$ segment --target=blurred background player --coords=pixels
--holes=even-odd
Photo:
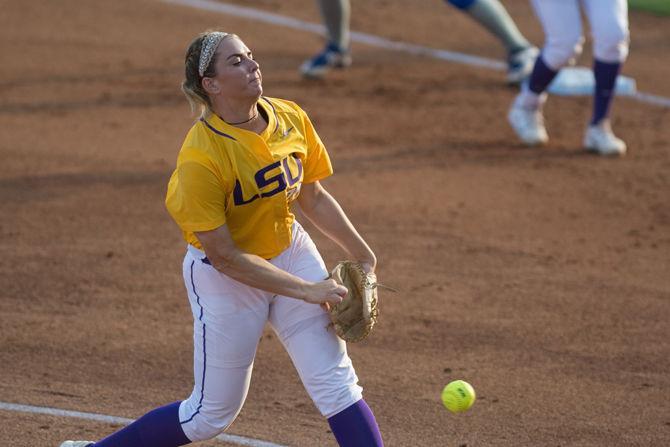
[[[518,84],[529,75],[538,53],[537,49],[523,36],[503,5],[497,0],[446,0],[451,4],[465,12],[500,40],[507,52],[508,69],[507,74],[507,81],[512,84]],[[349,66],[352,61],[350,53],[350,12],[351,8],[349,0],[318,0],[319,5],[327,33],[327,43],[325,48],[312,58],[304,62],[300,68],[301,73],[308,78],[321,78],[332,68],[341,68]]]
[[[542,111],[547,95],[545,91],[562,67],[568,64],[581,53],[584,39],[581,26],[580,5],[584,10],[591,26],[593,42],[595,88],[591,121],[587,127],[583,142],[585,149],[603,155],[624,155],[627,145],[612,132],[608,114],[620,68],[627,57],[629,39],[627,5],[626,0],[533,0],[533,5],[545,32],[546,42],[536,62],[528,83],[514,101],[508,115],[509,122],[521,140],[528,145],[541,145],[548,141]]]

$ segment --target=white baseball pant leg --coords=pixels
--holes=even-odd
[[[269,313],[269,301],[271,294],[243,285],[222,274],[211,266],[202,262],[206,254],[190,246],[183,263],[185,283],[194,319],[194,386],[191,396],[180,404],[179,415],[183,431],[192,442],[211,439],[229,427],[241,410],[248,391],[256,349]]]
[[[582,31],[579,0],[533,0],[532,4],[544,30],[545,36],[545,43],[541,53],[544,61],[551,69],[556,71],[565,66],[574,63],[575,58],[582,52],[584,39]]]
[[[582,0],[585,11],[589,21],[594,42],[594,46],[593,50],[595,59],[608,63],[622,63],[627,59],[629,48],[628,7],[626,0]]]
[[[362,388],[357,384],[358,380],[351,361],[347,353],[346,343],[337,336],[331,324],[329,315],[321,306],[287,297],[277,296],[273,301],[270,311],[270,322],[292,360],[304,386],[317,408],[324,417],[329,418],[352,405],[362,398]],[[279,267],[299,277],[309,281],[318,281],[327,278],[329,273],[314,243],[301,226],[296,225],[293,232],[295,242],[287,256]]]

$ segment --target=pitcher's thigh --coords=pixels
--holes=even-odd
[[[257,347],[269,310],[269,303],[255,292],[233,284],[213,269],[191,262],[186,265],[187,289],[194,317],[194,367],[194,387],[191,396],[180,405],[180,421],[185,434],[193,441],[209,439],[224,431],[233,421],[241,409],[248,391],[253,363]]]

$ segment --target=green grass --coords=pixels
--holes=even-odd
[[[642,10],[662,15],[670,15],[670,0],[628,0],[630,8],[633,9]]]

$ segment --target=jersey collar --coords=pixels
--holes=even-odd
[[[254,136],[259,137],[266,141],[276,132],[279,126],[279,121],[274,106],[268,98],[262,97],[257,102],[258,106],[262,108],[268,118],[268,125],[259,136],[253,132],[233,126],[227,123],[216,114],[212,114],[206,118],[200,120],[212,131],[218,135],[238,141]]]

